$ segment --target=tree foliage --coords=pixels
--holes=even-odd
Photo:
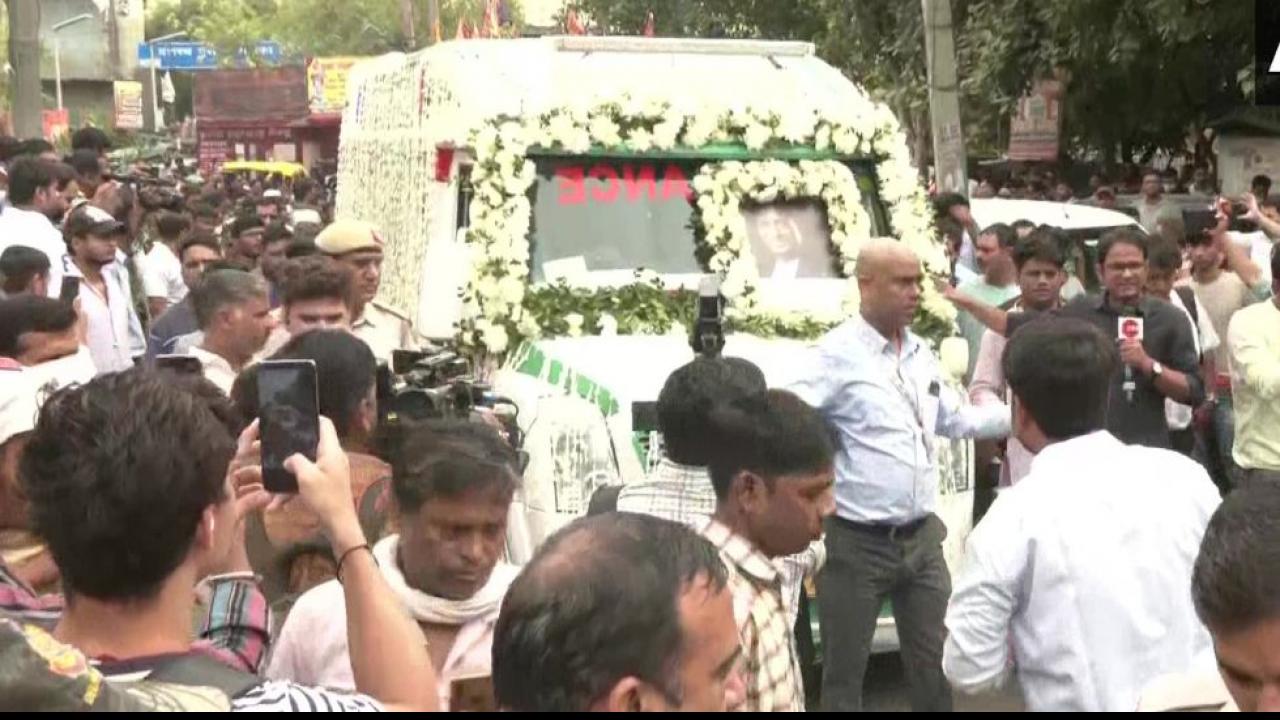
[[[963,40],[964,82],[968,97],[983,98],[997,108],[1006,110],[1035,77],[1057,73],[1067,79],[1064,109],[1066,139],[1077,150],[1097,150],[1110,160],[1145,161],[1158,150],[1175,152],[1182,148],[1189,133],[1203,128],[1205,123],[1247,102],[1240,70],[1252,64],[1253,32],[1251,3],[1202,0],[1058,0],[1049,3],[1030,0],[975,0],[968,14]]]
[[[1001,151],[1007,142],[1008,117],[1018,98],[1039,78],[1056,75],[1068,79],[1064,109],[1066,146],[1074,153],[1094,152],[1114,160],[1142,160],[1158,150],[1180,151],[1189,132],[1245,101],[1249,76],[1240,72],[1252,62],[1252,3],[1197,0],[952,0],[966,129],[970,147],[984,154]],[[655,13],[657,34],[814,40],[821,55],[894,109],[912,135],[928,142],[928,103],[922,5],[918,0],[579,0],[573,5],[592,19],[598,31],[637,35],[650,9]]]
[[[154,5],[147,19],[147,37],[153,37],[184,30],[191,38],[214,45],[224,57],[233,58],[238,48],[252,48],[258,40],[270,39],[282,43],[287,52],[301,56],[370,55],[417,49],[430,41],[432,30],[427,25],[427,0],[412,0],[415,19],[414,43],[410,43],[402,25],[402,0],[193,0],[176,0],[170,3]],[[478,24],[483,16],[484,0],[440,0],[442,37],[452,38],[459,18]],[[519,3],[510,2],[509,6],[518,19]]]

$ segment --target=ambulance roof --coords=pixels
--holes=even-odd
[[[726,110],[789,111],[805,109],[837,117],[868,101],[864,92],[817,56],[811,43],[794,42],[578,36],[553,36],[528,39],[477,39],[445,42],[413,54],[386,56],[364,63],[354,73],[348,112],[356,110],[355,123],[368,131],[370,121],[389,129],[423,124],[424,118],[369,117],[378,112],[362,100],[363,86],[386,87],[387,82],[423,96],[422,114],[444,113],[431,119],[456,127],[472,127],[477,119],[504,116],[526,116],[558,108],[586,106],[627,93],[636,99],[666,101],[687,113],[720,113]]]

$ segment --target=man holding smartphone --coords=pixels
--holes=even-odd
[[[437,705],[435,678],[420,631],[405,615],[378,570],[350,500],[347,465],[331,423],[322,419],[316,463],[296,454],[285,462],[300,488],[296,497],[274,499],[263,490],[256,458],[257,425],[252,425],[235,444],[210,400],[157,374],[137,370],[106,376],[65,391],[46,402],[23,457],[22,470],[37,532],[48,541],[68,593],[74,596],[54,631],[59,640],[85,651],[107,678],[156,681],[218,689],[233,710],[435,710]],[[325,535],[338,558],[357,689],[366,695],[351,695],[285,682],[266,681],[254,675],[230,670],[193,646],[191,624],[196,582],[211,575],[250,585],[256,582],[244,552],[242,518],[272,502],[303,502],[320,518]],[[112,432],[85,434],[88,426],[110,427]]]

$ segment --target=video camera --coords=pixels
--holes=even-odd
[[[703,277],[699,284],[697,312],[694,324],[690,336],[690,348],[700,357],[711,359],[720,357],[725,345],[724,315],[725,301],[721,291],[720,279],[714,275],[708,275]],[[652,401],[637,401],[632,403],[632,427],[635,432],[656,432],[658,428],[657,419],[657,403]]]
[[[697,314],[690,342],[692,350],[700,356],[707,358],[719,357],[725,345],[724,318],[725,301],[721,293],[721,283],[716,275],[706,275],[699,283]]]
[[[476,380],[471,364],[454,352],[442,349],[431,351],[394,350],[391,367],[379,365],[377,389],[380,423],[389,426],[407,420],[449,419],[470,420],[477,410],[488,410],[500,421],[509,443],[518,450],[523,439],[517,423],[518,411],[514,401],[495,394],[489,386]]]

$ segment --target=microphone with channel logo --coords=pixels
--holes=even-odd
[[[1132,339],[1141,342],[1143,338],[1144,322],[1143,318],[1138,316],[1138,312],[1136,308],[1129,307],[1124,309],[1118,320],[1118,340],[1122,341]],[[1136,385],[1133,368],[1126,363],[1124,367],[1124,378],[1122,386],[1127,402],[1131,404],[1135,401]]]

